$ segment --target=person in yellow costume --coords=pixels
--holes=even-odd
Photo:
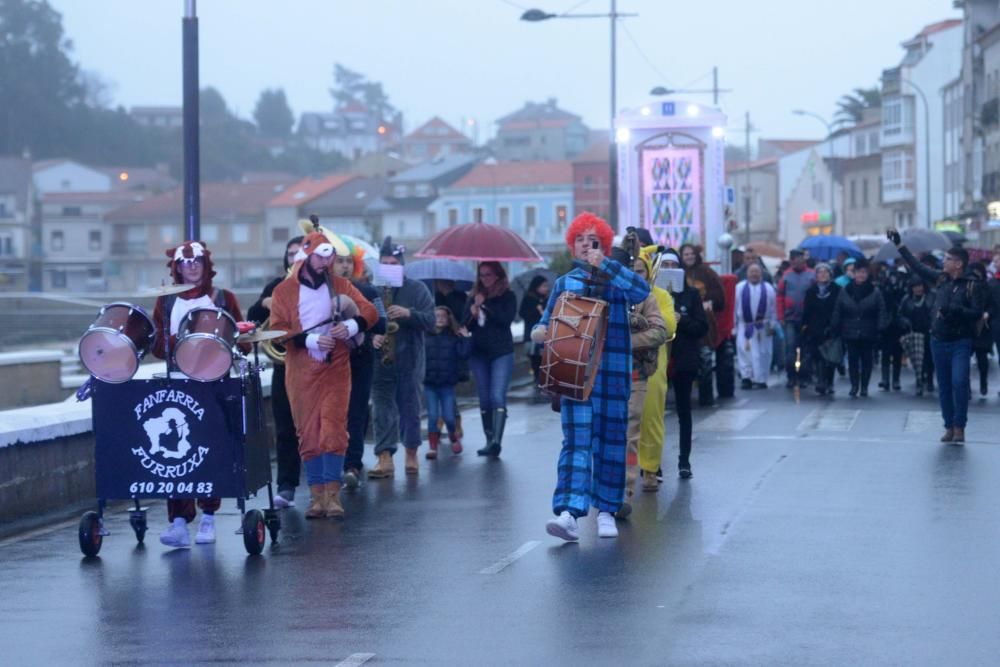
[[[631,499],[640,468],[643,472],[643,491],[658,492],[657,472],[660,466],[664,440],[664,414],[667,389],[667,373],[669,341],[673,339],[676,331],[676,320],[672,298],[668,291],[654,285],[656,277],[658,246],[650,245],[642,248],[634,264],[634,271],[645,278],[652,287],[647,301],[654,301],[666,333],[651,340],[655,343],[655,369],[647,362],[645,370],[640,359],[633,359],[633,385],[629,405],[629,418],[626,463],[626,498],[617,516],[624,519],[631,511]],[[640,358],[644,352],[636,342],[642,340],[642,332],[633,331],[633,349]],[[644,308],[642,304],[636,306],[636,312],[641,312]]]

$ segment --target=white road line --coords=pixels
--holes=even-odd
[[[343,661],[334,666],[336,667],[355,667],[363,664],[375,657],[375,653],[356,653],[351,655]]]
[[[798,430],[847,432],[851,430],[860,413],[860,410],[817,408],[810,413],[798,426]]]
[[[714,431],[739,431],[744,429],[763,414],[766,410],[760,409],[722,409],[698,422],[697,430]]]
[[[480,570],[479,574],[489,575],[496,574],[503,570],[514,562],[522,557],[538,546],[542,542],[538,541],[529,541],[520,546],[519,548],[504,558],[490,566]]]

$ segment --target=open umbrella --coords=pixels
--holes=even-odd
[[[534,277],[540,275],[544,277],[550,284],[554,284],[557,277],[556,273],[544,267],[540,267],[523,272],[514,277],[510,282],[511,289],[514,291],[519,303],[522,299]]]
[[[440,232],[430,239],[414,256],[421,258],[439,258],[464,260],[511,262],[542,262],[542,258],[534,248],[510,229],[487,223],[467,223],[450,227]]]
[[[834,259],[841,251],[857,259],[863,258],[864,254],[856,244],[843,236],[833,235],[818,235],[806,238],[800,245],[799,249],[808,250],[810,257],[823,261]]]
[[[922,229],[909,229],[902,232],[902,242],[914,255],[919,256],[937,250],[945,251],[953,246],[952,242],[943,234],[937,231]],[[899,260],[900,256],[896,248],[890,241],[882,246],[874,257],[875,261],[884,262],[890,260]]]
[[[407,264],[405,272],[408,278],[420,280],[446,280],[471,283],[475,281],[475,272],[466,264],[455,260],[435,258],[415,261]]]

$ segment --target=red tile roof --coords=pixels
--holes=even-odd
[[[220,217],[238,215],[249,216],[262,215],[267,205],[287,183],[272,181],[270,182],[238,183],[205,183],[201,185],[200,202],[202,217]],[[166,193],[152,197],[142,202],[120,208],[109,215],[107,219],[113,221],[127,221],[151,219],[160,219],[175,216],[179,218],[183,215],[183,188],[179,187]]]
[[[471,140],[439,117],[435,116],[425,123],[404,137],[404,141],[425,140],[441,142],[458,141],[471,142]],[[444,132],[440,131],[444,128]]]
[[[479,164],[463,177],[449,187],[453,188],[508,187],[540,185],[573,185],[572,163],[568,161],[538,161],[536,162],[500,162],[493,164]]]
[[[916,35],[916,38],[925,37],[962,25],[963,20],[957,18],[944,20],[926,26],[921,32]]]
[[[319,179],[306,178],[291,185],[268,203],[268,207],[296,207],[309,202],[343,185],[357,176],[353,174],[332,174]]]

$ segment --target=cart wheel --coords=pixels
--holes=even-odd
[[[262,551],[265,543],[266,535],[266,526],[263,513],[259,510],[253,509],[246,512],[243,521],[243,536],[245,548],[250,555],[259,555]]]
[[[138,510],[130,512],[130,524],[135,533],[136,539],[138,544],[143,544],[147,529],[146,510]]]
[[[87,511],[81,518],[78,532],[80,549],[84,555],[89,557],[96,556],[102,547],[103,537],[101,530],[101,522],[98,513],[93,511]]]

